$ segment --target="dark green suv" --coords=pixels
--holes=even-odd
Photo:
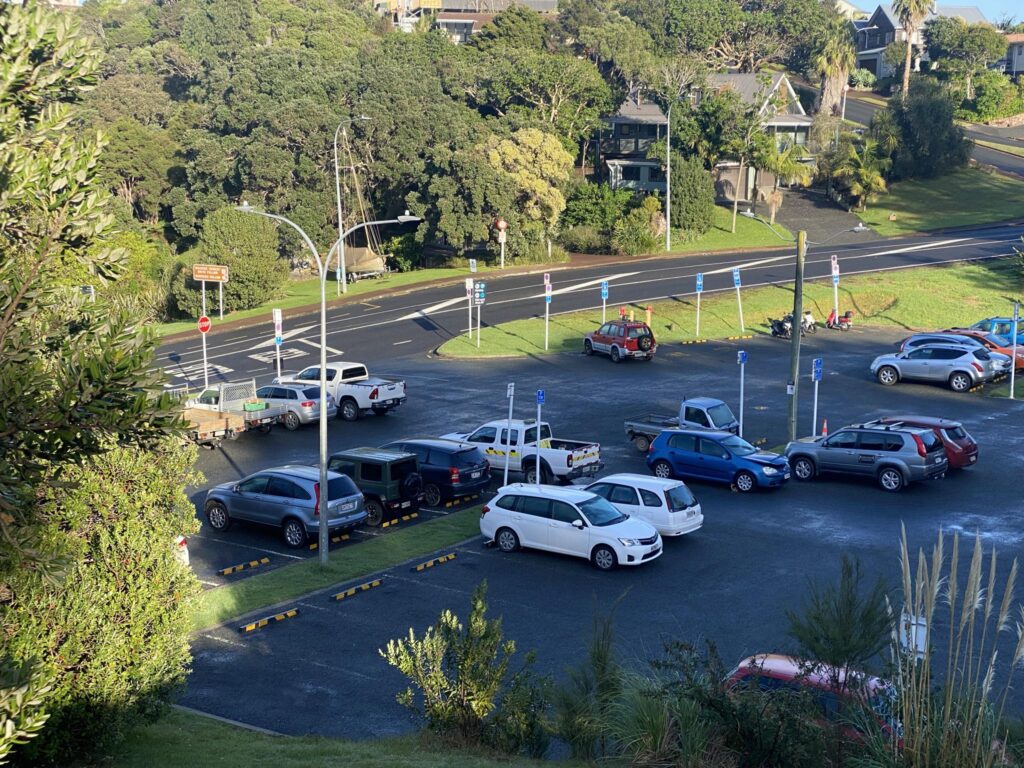
[[[332,454],[328,461],[328,470],[346,475],[353,480],[365,497],[366,525],[379,527],[383,521],[418,511],[424,497],[422,480],[415,455],[401,450],[374,448],[356,448]]]

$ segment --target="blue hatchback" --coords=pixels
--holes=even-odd
[[[717,432],[682,430],[667,430],[660,433],[651,445],[647,458],[647,465],[656,476],[663,478],[683,477],[734,484],[740,492],[751,492],[759,488],[780,487],[790,478],[790,471],[786,458],[776,453],[762,452],[741,438],[728,432]]]

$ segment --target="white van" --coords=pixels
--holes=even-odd
[[[683,481],[672,479],[666,479],[645,475],[623,473],[600,478],[585,489],[607,500],[621,512],[643,520],[650,524],[663,536],[678,536],[693,532],[702,527],[703,519],[701,506]]]
[[[586,558],[599,570],[607,571],[618,565],[637,565],[658,558],[662,552],[662,542],[657,530],[643,520],[625,515],[604,499],[592,493],[578,489],[516,483],[500,488],[496,497],[483,507],[480,520],[481,534],[489,541],[494,541],[503,552],[511,552],[523,547],[539,549]]]

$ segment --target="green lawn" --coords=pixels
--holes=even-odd
[[[714,225],[710,231],[692,241],[685,241],[682,231],[673,231],[673,246],[671,252],[678,254],[729,250],[758,249],[785,245],[787,241],[794,241],[794,235],[779,224],[775,225],[776,236],[764,223],[738,215],[736,233],[731,233],[731,208],[716,205]],[[746,207],[741,204],[740,211]]]
[[[1024,147],[1017,147],[994,142],[976,139],[972,139],[976,144],[995,150],[1004,152],[1018,156],[1024,157]]]
[[[457,765],[461,768],[541,768],[551,762],[504,757],[494,758],[469,751],[453,750],[431,742],[429,738],[413,735],[376,741],[355,742],[317,737],[279,737],[262,734],[179,710],[173,710],[154,724],[137,728],[117,750],[108,764],[114,768],[179,768],[184,765],[199,768],[306,768],[312,766],[357,766],[361,768],[434,768]],[[560,768],[570,768],[574,764],[559,762]]]
[[[880,274],[842,277],[839,294],[840,310],[853,309],[855,325],[885,326],[906,329],[931,329],[971,323],[989,315],[1004,315],[1012,309],[1006,296],[1019,296],[1024,288],[1024,274],[1011,258],[983,263],[896,270]],[[480,350],[464,336],[448,341],[440,349],[441,354],[456,357],[545,355],[543,347],[544,320],[541,316],[482,329]],[[792,283],[743,290],[742,297],[747,333],[767,333],[767,317],[779,317],[792,307]],[[652,326],[659,344],[672,344],[695,339],[695,296],[654,303]],[[703,295],[701,309],[701,339],[741,335],[733,290]],[[576,352],[581,349],[583,333],[594,329],[602,322],[600,309],[553,316],[550,320],[550,352]],[[829,279],[805,284],[804,303],[822,323],[832,307],[832,287]],[[644,318],[644,307],[631,306],[637,318]],[[617,316],[618,305],[608,306],[608,318]]]
[[[328,567],[322,569],[316,557],[289,565],[227,585],[208,590],[202,595],[193,620],[193,627],[197,630],[213,626],[261,607],[273,605],[327,587],[359,578],[458,543],[479,533],[479,505],[433,520],[420,522],[355,545],[347,544],[332,550]]]
[[[892,184],[889,193],[882,196],[864,212],[857,215],[881,236],[896,236],[942,228],[972,225],[1024,218],[1024,183],[998,174],[991,174],[975,169],[966,169],[936,179],[905,181]],[[895,221],[889,221],[890,214],[895,214]]]
[[[445,279],[460,280],[470,276],[468,268],[439,268],[390,273],[383,277],[350,282],[348,288],[348,295],[355,296],[392,288],[406,287],[429,281]],[[268,302],[259,307],[226,314],[225,321],[264,316],[269,327],[271,323],[271,308],[289,309],[319,304],[319,280],[315,278],[306,280],[288,281],[282,297]],[[193,331],[196,327],[196,320],[187,320],[152,325],[158,336],[164,336],[185,331]],[[217,326],[217,294],[215,288],[207,293],[208,313]],[[332,277],[327,284],[327,301],[337,298],[337,286]],[[480,266],[479,273],[493,272],[496,268]]]

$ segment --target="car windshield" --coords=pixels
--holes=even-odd
[[[708,413],[712,420],[713,425],[719,427],[728,425],[735,421],[734,415],[726,404],[724,403],[708,408]]]
[[[1008,346],[1007,340],[1002,337],[995,334],[989,333],[984,336],[984,339],[994,346],[999,347],[1003,347]]]
[[[735,456],[747,456],[756,453],[757,449],[752,445],[743,439],[736,436],[731,436],[720,442],[720,444],[727,449]]]
[[[685,485],[680,485],[667,491],[666,495],[670,511],[676,511],[688,509],[696,504],[696,499]]]
[[[597,527],[602,527],[620,523],[628,518],[620,512],[608,501],[600,497],[595,497],[582,502],[578,505],[585,515],[590,524]]]

